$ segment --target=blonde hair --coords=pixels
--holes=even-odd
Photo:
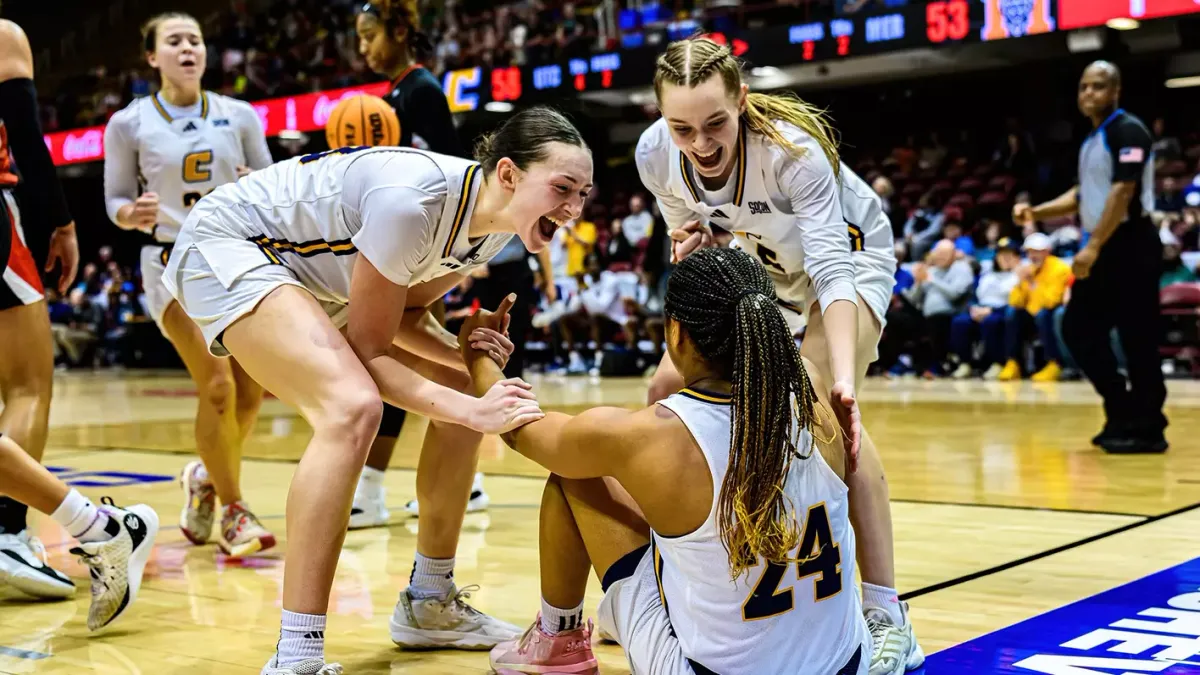
[[[741,116],[747,128],[766,137],[796,157],[803,157],[805,150],[784,137],[774,124],[777,119],[792,124],[810,135],[821,147],[836,175],[840,173],[840,164],[836,134],[826,114],[821,110],[802,100],[792,92],[781,94],[748,93],[745,109]],[[729,94],[734,96],[742,89],[742,67],[728,48],[708,38],[693,38],[672,43],[657,60],[654,84],[656,95],[661,106],[663,87],[668,84],[693,88],[703,83],[715,74],[721,77]]]
[[[168,20],[175,19],[190,20],[200,26],[199,21],[190,14],[183,12],[172,11],[158,14],[153,16],[143,23],[141,29],[144,51],[148,53],[155,52],[156,48],[157,36],[158,27],[164,22]]]

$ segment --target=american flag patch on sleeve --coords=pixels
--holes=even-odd
[[[1119,163],[1141,163],[1145,161],[1145,152],[1143,148],[1139,147],[1127,147],[1120,150],[1118,159]]]

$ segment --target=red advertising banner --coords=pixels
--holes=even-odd
[[[1063,30],[1102,25],[1111,19],[1120,18],[1149,19],[1200,12],[1200,0],[1059,0],[1059,28]]]
[[[387,92],[390,87],[388,81],[367,85],[293,96],[262,100],[251,103],[261,120],[267,136],[273,137],[286,130],[303,131],[323,130],[332,110],[343,98],[364,93],[379,96]],[[56,165],[62,165],[99,160],[104,156],[103,137],[104,125],[46,134],[44,140]]]

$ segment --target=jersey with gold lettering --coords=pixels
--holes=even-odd
[[[220,185],[237,181],[237,167],[244,166],[257,170],[269,166],[272,162],[259,116],[248,103],[210,92],[203,91],[197,104],[181,108],[166,103],[159,93],[137,99],[112,116],[105,130],[105,192],[108,215],[115,222],[118,209],[145,192],[157,193],[159,204],[159,219],[153,233],[157,242],[172,242],[191,209],[199,200]]]
[[[687,535],[672,537],[652,533],[652,556],[661,600],[681,649],[697,672],[728,673],[794,673],[866,675],[870,659],[871,640],[863,614],[855,577],[855,535],[849,519],[848,487],[828,466],[806,430],[794,431],[794,442],[800,456],[793,459],[781,488],[796,516],[801,541],[787,564],[761,562],[741,577],[731,579],[728,553],[722,540],[717,513],[721,489],[728,469],[732,428],[730,396],[686,389],[659,402],[683,421],[703,453],[712,474],[713,507],[703,525]]]

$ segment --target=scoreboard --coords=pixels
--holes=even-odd
[[[735,55],[756,66],[783,66],[812,62],[824,62],[909,49],[989,41],[1055,31],[1051,0],[936,0],[924,4],[910,5],[879,13],[845,16],[819,21],[805,21],[731,33],[709,33],[709,37],[729,46]],[[651,80],[655,60],[668,40],[664,33],[658,40],[638,39],[642,45],[652,42],[656,45],[630,48],[560,62],[521,67],[471,68],[447,72],[443,83],[454,112],[471,112],[490,102],[535,103],[587,91],[646,86]]]
[[[1196,0],[1058,0],[1060,22],[1064,30],[1105,24],[1108,20],[1118,18],[1149,19],[1200,12],[1200,1]]]

